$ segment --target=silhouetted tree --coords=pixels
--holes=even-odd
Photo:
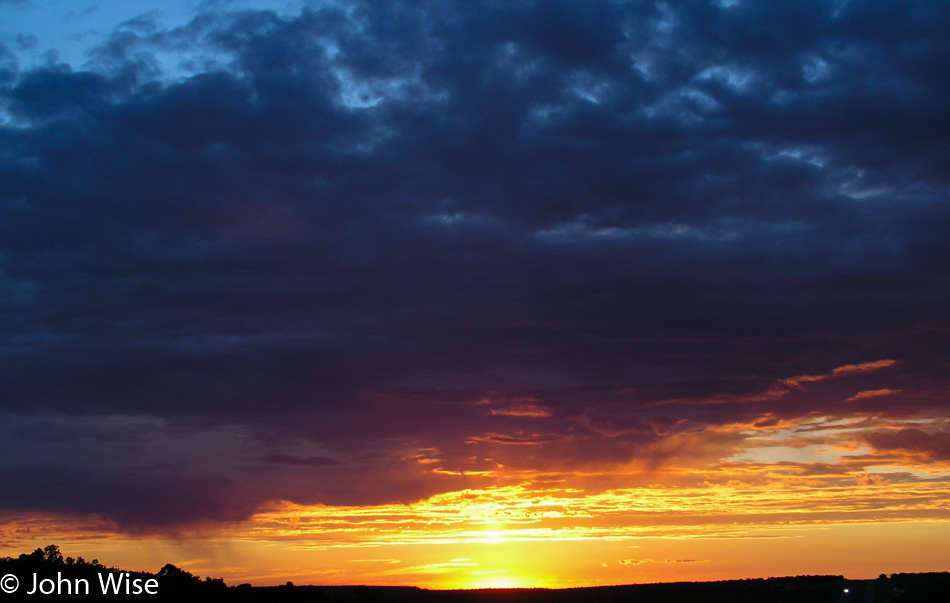
[[[43,559],[46,563],[57,566],[63,565],[65,564],[63,555],[58,546],[54,544],[50,544],[43,548]]]

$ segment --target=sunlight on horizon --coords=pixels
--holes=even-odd
[[[223,577],[228,583],[344,585],[348,584],[407,585],[441,589],[567,587],[634,583],[730,579],[806,574],[843,574],[852,579],[871,578],[883,572],[941,570],[950,553],[946,490],[940,485],[919,484],[884,504],[882,487],[816,489],[806,485],[754,494],[739,487],[642,489],[563,498],[551,491],[543,506],[518,504],[528,499],[525,486],[442,494],[416,504],[367,507],[302,506],[285,503],[217,533],[174,538],[125,536],[111,533],[107,524],[90,531],[91,525],[68,519],[49,525],[50,516],[19,517],[20,532],[0,524],[6,544],[0,554],[16,554],[56,541],[67,555],[100,558],[105,564],[154,571],[169,561],[196,574]],[[56,526],[40,539],[31,534],[30,523]],[[478,512],[470,516],[464,505],[451,508],[460,497],[471,501]]]
[[[950,462],[895,445],[883,451],[870,446],[867,433],[900,434],[916,426],[921,417],[813,416],[780,420],[767,414],[760,419],[668,434],[662,442],[665,465],[650,465],[637,458],[605,464],[539,469],[498,461],[478,474],[480,486],[441,492],[413,502],[350,506],[272,501],[241,522],[192,526],[164,532],[134,531],[98,516],[61,516],[38,512],[21,513],[0,519],[0,554],[14,555],[55,542],[67,555],[94,558],[131,569],[154,570],[169,562],[200,575],[223,577],[228,583],[354,585],[409,585],[430,588],[553,588],[653,582],[716,580],[806,574],[839,574],[856,579],[903,571],[943,571],[950,552]],[[458,473],[437,449],[420,444],[408,448],[401,460],[420,475],[440,478]],[[827,376],[806,375],[784,380],[762,395],[782,397],[801,383],[816,383]],[[841,367],[827,374],[864,372],[882,363]],[[490,457],[503,457],[506,446],[496,444]],[[946,427],[946,421],[928,418],[933,429]]]

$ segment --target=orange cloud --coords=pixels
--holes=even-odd
[[[494,409],[489,410],[489,415],[497,415],[517,417],[544,418],[552,417],[551,410],[542,406],[536,405],[517,405],[506,408]]]
[[[851,373],[867,372],[889,367],[894,365],[898,362],[893,359],[884,359],[882,360],[857,364],[852,364],[846,365],[836,368],[831,371],[831,375],[839,375]]]
[[[901,393],[902,390],[896,389],[883,388],[879,389],[862,391],[847,399],[848,402],[864,399],[891,395]]]
[[[820,381],[833,377],[838,377],[849,374],[870,372],[895,365],[897,361],[893,359],[885,359],[876,361],[856,364],[848,364],[832,369],[830,372],[818,375],[802,375],[783,379],[778,383],[793,389],[799,388],[805,383]]]
[[[469,443],[489,443],[502,444],[525,445],[539,445],[564,440],[570,437],[561,434],[551,433],[535,433],[528,435],[519,432],[515,435],[508,435],[491,432],[477,436],[470,437],[467,441]]]

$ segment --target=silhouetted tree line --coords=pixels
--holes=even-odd
[[[222,579],[209,577],[204,580],[172,564],[167,564],[156,573],[129,571],[103,565],[96,559],[88,561],[83,558],[64,557],[57,545],[51,544],[28,553],[24,553],[15,558],[9,557],[0,558],[0,576],[11,574],[17,577],[19,584],[15,593],[0,594],[3,599],[20,598],[25,599],[37,596],[71,598],[78,595],[95,599],[102,598],[115,601],[117,597],[147,596],[153,592],[160,598],[177,598],[183,595],[193,594],[207,601],[225,600],[229,590]],[[45,581],[51,594],[43,594],[43,589],[31,595],[27,595],[37,581]],[[102,595],[103,580],[107,585],[108,594]]]
[[[710,582],[690,582],[564,589],[516,589],[433,591],[412,587],[329,587],[295,586],[292,582],[272,587],[253,587],[249,584],[228,587],[221,578],[201,578],[171,564],[166,564],[157,573],[135,572],[104,566],[96,559],[64,557],[58,546],[52,544],[15,557],[0,558],[0,576],[15,575],[20,580],[17,594],[0,594],[0,601],[29,600],[36,596],[73,600],[77,593],[26,596],[34,581],[33,576],[72,585],[83,579],[91,586],[89,595],[79,597],[84,600],[136,600],[140,597],[181,600],[216,601],[346,603],[624,603],[628,601],[642,603],[906,603],[945,602],[950,588],[950,573],[882,574],[877,580],[850,581],[841,576],[802,576]],[[157,586],[157,594],[100,594],[100,576],[110,577],[114,584],[121,578],[123,586],[135,580],[140,586],[152,579]]]
[[[889,578],[882,575],[878,578],[878,582],[883,582],[886,588],[890,589],[894,594],[893,603],[925,603],[941,601],[947,601],[950,596],[950,573],[946,572],[938,573],[903,573],[891,574]]]

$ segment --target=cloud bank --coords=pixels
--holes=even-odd
[[[948,82],[950,7],[926,2],[591,2],[353,2],[314,5],[294,15],[207,8],[182,27],[165,28],[150,14],[118,26],[82,68],[55,62],[22,70],[14,50],[0,47],[0,384],[2,508],[100,514],[133,531],[241,520],[271,500],[350,505],[410,502],[466,487],[504,484],[509,471],[570,473],[576,470],[713,466],[756,444],[756,430],[809,429],[816,417],[867,421],[835,435],[837,444],[945,461],[950,287]],[[591,478],[591,492],[610,486]]]

